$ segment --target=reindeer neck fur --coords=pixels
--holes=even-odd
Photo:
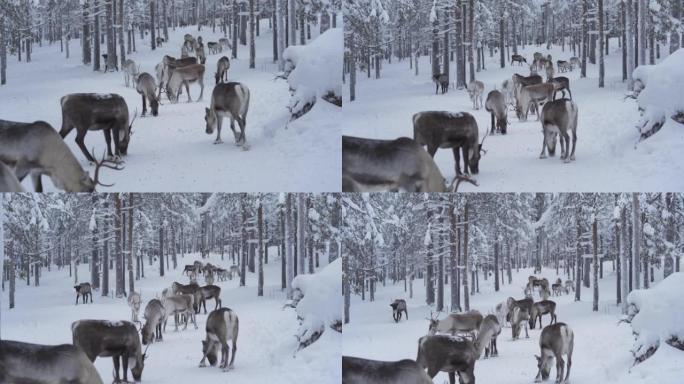
[[[494,335],[495,331],[492,327],[482,327],[485,329],[481,329],[476,339],[473,344],[475,348],[476,354],[476,359],[480,359],[483,353],[485,348],[491,340]]]

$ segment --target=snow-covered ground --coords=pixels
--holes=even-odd
[[[519,122],[514,112],[509,112],[509,134],[486,137],[484,147],[487,151],[480,161],[479,187],[467,184],[461,186],[462,191],[511,191],[522,192],[563,191],[574,192],[683,190],[684,186],[684,155],[679,148],[684,144],[684,126],[671,121],[658,133],[635,147],[640,132],[635,128],[641,119],[635,100],[623,100],[628,88],[622,81],[621,58],[617,42],[613,40],[610,45],[612,51],[605,59],[606,67],[605,88],[598,89],[598,65],[587,64],[587,78],[581,80],[579,67],[570,73],[555,73],[569,78],[573,97],[578,106],[579,113],[576,161],[566,165],[556,158],[539,159],[542,139],[540,122],[533,116],[526,122]],[[412,115],[420,111],[439,110],[472,113],[477,120],[481,139],[490,125],[490,115],[483,109],[475,112],[465,90],[450,89],[446,95],[434,95],[435,87],[430,78],[429,58],[424,56],[420,58],[420,75],[416,77],[407,60],[390,64],[384,61],[380,79],[367,78],[365,71],[357,74],[356,100],[349,103],[348,86],[345,87],[343,134],[380,139],[392,139],[403,136],[413,137]],[[486,70],[475,75],[486,85],[483,100],[494,87],[501,89],[501,83],[515,73],[529,75],[528,67],[508,66],[504,69],[498,67],[498,54],[491,58],[486,51]],[[438,150],[435,159],[445,178],[451,180],[455,174],[452,150]],[[569,60],[573,52],[554,46],[548,53],[544,47],[529,46],[521,52],[531,62],[534,51],[552,54],[554,62],[559,59]],[[455,65],[451,63],[451,81],[455,80]]]
[[[609,262],[604,263],[605,278],[600,281],[600,299],[598,312],[591,312],[592,289],[582,287],[582,301],[575,303],[573,294],[549,298],[557,303],[556,313],[559,321],[568,324],[574,331],[574,350],[569,383],[576,384],[618,383],[623,384],[649,383],[670,384],[680,383],[684,373],[684,353],[663,343],[658,352],[650,359],[632,368],[633,358],[631,351],[633,340],[630,326],[624,323],[617,324],[621,317],[619,309],[615,305],[615,278]],[[414,297],[410,300],[402,281],[393,286],[389,281],[385,288],[379,283],[374,302],[361,301],[359,296],[352,297],[351,310],[351,323],[344,326],[343,354],[371,359],[386,360],[415,359],[417,352],[417,340],[427,333],[431,308],[425,304],[425,293],[422,280],[414,280]],[[524,338],[524,329],[520,339],[512,342],[511,327],[504,327],[498,339],[499,357],[479,360],[474,367],[478,383],[494,383],[525,384],[532,383],[537,373],[535,354],[539,355],[539,327],[529,331],[529,339]],[[471,307],[485,314],[490,313],[497,303],[504,301],[509,295],[521,300],[523,296],[523,287],[533,269],[522,269],[517,274],[513,270],[513,285],[504,284],[499,292],[494,292],[492,278],[486,281],[480,276],[480,294],[471,295]],[[396,298],[407,299],[409,321],[403,319],[396,325],[393,320],[389,303]],[[554,282],[557,276],[553,269],[544,268],[541,275]],[[433,379],[435,383],[449,382],[447,373],[440,373]],[[448,286],[445,290],[445,304],[450,296]],[[544,315],[543,324],[548,325],[550,316]],[[555,364],[551,374],[551,380],[555,379]]]
[[[277,64],[272,62],[272,39],[267,20],[262,19],[261,36],[256,39],[256,69],[249,69],[249,46],[238,46],[238,59],[231,59],[228,80],[241,82],[249,87],[251,95],[246,134],[250,150],[244,151],[234,145],[227,118],[224,122],[223,135],[227,139],[223,145],[212,145],[215,137],[205,134],[205,109],[210,103],[217,61],[223,55],[230,57],[230,51],[207,56],[203,100],[196,103],[200,90],[199,84],[191,85],[190,92],[193,102],[188,104],[184,89],[178,104],[170,104],[163,94],[158,117],[137,118],[133,126],[133,132],[123,172],[103,171],[102,180],[106,183],[115,183],[112,188],[98,187],[99,191],[189,191],[261,191],[340,191],[340,127],[341,108],[321,104],[311,115],[289,123],[290,92],[287,82],[281,79],[276,80]],[[62,119],[59,99],[66,94],[79,92],[116,93],[125,98],[131,115],[142,112],[141,98],[134,87],[126,88],[122,72],[92,72],[92,66],[82,66],[79,40],[71,40],[71,59],[65,59],[58,43],[35,48],[31,63],[17,62],[14,56],[8,57],[8,83],[0,88],[0,119],[26,122],[44,119],[59,131]],[[149,46],[149,39],[136,41],[137,51],[128,57],[140,65],[140,70],[155,75],[155,66],[165,54],[179,58],[184,33],[202,36],[205,43],[222,37],[220,30],[213,34],[208,27],[198,33],[196,26],[169,30],[169,42],[152,52]],[[86,137],[86,146],[100,156],[105,148],[102,132],[90,132]],[[95,167],[89,165],[74,141],[75,130],[65,140],[83,166],[92,173]],[[28,189],[33,188],[28,177],[23,184]],[[52,184],[48,181],[45,189],[54,190]],[[312,33],[318,34],[317,28],[312,28]]]
[[[309,347],[296,353],[298,342],[295,336],[299,326],[294,309],[282,307],[288,301],[280,287],[280,260],[276,255],[276,248],[271,248],[269,264],[264,267],[265,280],[264,297],[256,297],[256,274],[247,274],[247,287],[239,287],[239,279],[214,283],[222,288],[221,295],[223,306],[233,309],[239,317],[240,325],[234,369],[225,373],[216,367],[199,368],[207,315],[197,315],[198,330],[189,325],[188,330],[174,332],[173,319],[168,323],[163,342],[150,345],[142,379],[142,383],[159,384],[196,382],[201,383],[316,383],[335,384],[341,381],[340,355],[342,336],[337,332],[325,332],[321,338]],[[27,287],[17,280],[16,308],[8,311],[6,292],[1,296],[1,339],[47,344],[72,343],[70,324],[79,319],[130,320],[131,313],[125,299],[103,298],[98,291],[93,294],[93,303],[74,305],[75,295],[68,269],[43,273],[40,287]],[[181,275],[184,265],[200,259],[198,255],[187,255],[179,261],[179,268],[168,270],[163,278],[158,277],[158,266],[145,265],[146,278],[135,282],[137,291],[142,291],[143,306],[174,281],[187,283],[187,277]],[[97,358],[95,365],[104,381],[108,383],[112,375],[112,360],[108,358]],[[225,267],[231,265],[229,258],[221,262],[220,255],[213,255],[202,261]],[[87,266],[81,265],[79,271],[80,281],[89,281]],[[208,300],[207,311],[214,306],[213,300]],[[113,271],[109,282],[113,284]],[[201,275],[198,280],[203,283]]]

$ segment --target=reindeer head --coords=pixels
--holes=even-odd
[[[202,342],[203,348],[203,352],[206,356],[211,366],[215,366],[217,362],[218,347],[218,343],[214,342],[210,340],[203,340]]]
[[[557,129],[544,129],[544,141],[547,147],[549,154],[551,157],[555,156],[556,144],[558,136],[559,133]]]
[[[544,381],[548,379],[550,375],[551,364],[553,359],[553,357],[549,355],[544,355],[540,356],[535,355],[536,360],[537,358],[538,373],[536,377],[535,382],[539,382]]]
[[[205,113],[206,131],[204,131],[208,134],[212,134],[216,128],[218,120],[216,115],[214,111],[208,108],[205,108]]]

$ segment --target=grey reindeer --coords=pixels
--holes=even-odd
[[[32,123],[25,123],[0,120],[0,161],[13,171],[15,177],[20,183],[26,176],[31,175],[35,192],[43,192],[42,175],[50,177],[53,184],[56,188],[69,192],[94,192],[97,185],[109,186],[98,181],[99,172],[102,167],[118,170],[122,169],[118,165],[104,159],[95,162],[96,166],[93,180],[83,168],[66,144],[50,124],[42,121],[36,121]],[[16,185],[12,184],[15,189]]]
[[[490,133],[493,134],[496,132],[503,134],[507,134],[507,127],[508,123],[507,118],[507,109],[504,95],[499,90],[494,90],[488,93],[485,105],[485,110],[491,114],[491,128]],[[496,123],[496,130],[495,127],[495,121]]]
[[[423,368],[418,365],[415,361],[408,359],[397,361],[384,361],[372,360],[355,357],[342,356],[342,383],[347,384],[432,384],[432,381]]]
[[[446,186],[442,174],[431,156],[414,140],[404,137],[394,140],[378,140],[347,136],[342,136],[342,191],[348,192],[396,191],[417,192],[445,192]]]
[[[395,322],[399,322],[400,321],[402,316],[402,311],[405,315],[408,321],[408,317],[406,301],[402,299],[395,299],[390,305],[390,307],[392,307],[393,314],[393,318]]]
[[[42,384],[68,383],[73,384],[103,384],[102,379],[91,361],[81,349],[76,346],[68,344],[56,345],[44,345],[5,340],[0,340],[0,383],[15,384],[23,383]]]
[[[156,86],[154,78],[149,73],[145,72],[136,77],[136,91],[142,96],[142,116],[145,116],[147,112],[147,104],[148,102],[153,116],[157,116],[160,103],[158,96],[156,94]]]
[[[551,101],[546,103],[542,110],[541,119],[543,131],[543,144],[542,151],[540,155],[541,159],[546,158],[546,150],[548,147],[549,156],[554,156],[557,139],[560,135],[561,154],[560,159],[566,163],[568,163],[575,160],[575,153],[577,137],[577,132],[578,110],[576,105],[572,100],[564,99]],[[572,133],[572,150],[570,153],[570,133]]]
[[[166,319],[166,315],[164,307],[159,299],[152,299],[147,304],[144,311],[144,316],[145,322],[141,330],[142,338],[142,343],[145,345],[150,344],[156,341],[163,341],[162,326]]]
[[[574,345],[574,334],[571,328],[565,323],[558,323],[546,326],[542,331],[539,341],[541,352],[539,356],[534,355],[537,360],[538,373],[534,382],[540,382],[549,378],[552,363],[555,358],[557,372],[556,383],[566,383],[570,375],[570,371],[572,363],[572,356]],[[564,379],[563,376],[565,367],[565,362],[562,355],[567,355],[567,370]]]
[[[246,120],[249,107],[250,97],[250,90],[243,84],[235,82],[224,83],[217,84],[212,92],[210,108],[205,108],[206,134],[211,135],[216,130],[217,134],[214,144],[222,143],[221,134],[222,121],[224,117],[230,118],[230,127],[234,134],[235,144],[247,149],[246,140]],[[235,122],[236,120],[240,129],[240,134],[235,130]]]
[[[115,382],[120,382],[119,369],[121,362],[123,366],[123,380],[127,382],[127,377],[129,364],[134,381],[140,381],[144,367],[144,362],[147,351],[143,352],[137,330],[133,323],[126,321],[88,320],[79,320],[71,324],[73,344],[85,352],[92,363],[99,357],[112,357],[113,361]]]
[[[206,360],[208,359],[211,366],[215,366],[217,362],[218,350],[220,345],[222,355],[219,367],[225,371],[232,369],[234,363],[237,347],[237,341],[239,329],[239,322],[237,314],[229,308],[221,308],[211,312],[207,318],[206,325],[206,338],[202,341],[203,351],[203,356],[199,366],[206,367]],[[229,356],[232,349],[232,354],[229,362]],[[228,344],[229,340],[231,343],[230,347]]]

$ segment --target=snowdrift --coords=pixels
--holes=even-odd
[[[291,94],[289,107],[293,120],[308,112],[318,99],[322,99],[341,107],[341,100],[342,86],[341,82],[343,47],[343,34],[341,28],[331,28],[307,45],[303,46],[290,46],[283,53],[283,57],[286,61],[285,71]]]
[[[650,136],[667,124],[674,124],[673,128],[684,128],[669,121],[670,117],[676,123],[684,124],[684,90],[681,86],[684,82],[684,48],[680,48],[657,65],[648,65],[640,66],[634,70],[633,77],[635,84],[634,97],[636,97],[639,108],[643,113],[638,126],[642,140]]]
[[[295,293],[294,305],[300,325],[297,334],[299,342],[299,349],[305,348],[320,338],[328,327],[341,333],[341,323],[342,296],[341,289],[341,259],[340,257],[314,275],[299,275],[292,282]]]
[[[684,307],[681,300],[681,294],[684,290],[684,272],[678,272],[671,275],[656,286],[647,290],[635,290],[630,293],[627,299],[629,309],[627,321],[631,324],[635,339],[634,347],[632,351],[635,358],[635,363],[639,363],[651,357],[658,349],[662,341],[673,347],[684,351]]]

